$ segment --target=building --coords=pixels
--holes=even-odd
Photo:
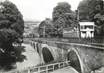
[[[78,28],[68,27],[70,28],[64,28],[63,31],[63,37],[66,38],[79,38],[79,32]]]
[[[80,27],[80,37],[83,38],[93,38],[94,36],[94,25],[95,27],[94,22],[81,22],[79,23]]]

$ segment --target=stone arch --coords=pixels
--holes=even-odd
[[[70,60],[71,64],[72,67],[76,69],[79,73],[83,73],[83,64],[78,52],[76,49],[72,49],[68,52],[67,57],[67,59]]]
[[[43,59],[45,63],[48,63],[54,61],[54,58],[50,50],[48,49],[50,48],[44,47],[42,49]]]

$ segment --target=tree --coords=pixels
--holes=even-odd
[[[17,43],[21,43],[22,41],[21,40],[23,39],[24,25],[23,16],[22,15],[15,5],[9,1],[6,0],[6,1],[0,3],[0,50],[4,50],[2,52],[3,54],[7,54],[11,56],[11,52],[14,52],[12,51],[16,52],[14,49],[13,43],[16,42]]]
[[[58,34],[61,38],[63,35],[63,29],[66,28],[72,27],[74,30],[74,27],[77,27],[78,23],[76,19],[76,17],[75,13],[66,13],[64,14],[57,19],[58,20],[54,22],[54,28],[58,30],[56,30],[57,32],[57,36]]]
[[[102,9],[101,4],[102,0],[96,1],[98,0],[84,0],[80,2],[78,7],[79,13],[80,22],[81,21],[85,20],[88,21],[93,21],[95,15],[101,11],[102,11],[101,7]]]
[[[58,26],[64,28],[73,27],[77,27],[76,21],[77,23],[77,21],[75,13],[74,12],[72,13],[66,13],[60,16],[55,23],[55,26]]]
[[[96,30],[95,35],[95,36],[99,37],[99,35],[101,39],[101,35],[103,38],[104,34],[104,15],[103,15],[100,13],[99,13],[95,15],[94,18],[96,26],[95,29],[96,27],[95,32]]]
[[[62,14],[68,13],[71,13],[72,12],[71,7],[71,5],[66,2],[59,2],[57,6],[53,9],[53,12],[52,15],[54,23]]]
[[[73,27],[77,27],[77,23],[78,24],[76,17],[77,19],[76,14],[76,13],[71,10],[71,8],[70,4],[69,4],[66,2],[62,2],[58,3],[58,4],[53,10],[53,20],[55,31],[55,33],[58,37],[58,34],[60,38],[61,37],[63,36],[63,30],[64,28]]]
[[[52,19],[47,18],[41,22],[38,29],[38,34],[39,32],[40,37],[47,37],[51,35],[52,34],[53,24],[51,20]]]
[[[82,21],[84,20],[88,21],[89,19],[88,13],[89,15],[88,9],[89,11],[88,6],[88,1],[86,0],[84,0],[80,2],[78,8],[79,16],[79,20]]]

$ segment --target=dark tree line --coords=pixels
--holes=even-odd
[[[104,36],[104,1],[102,0],[85,0],[81,1],[78,7],[79,13],[79,20],[82,21],[91,21],[95,22],[95,37],[100,37],[100,38]]]
[[[15,60],[16,56],[14,57],[12,57],[11,53],[15,52],[16,54],[16,50],[14,49],[15,47],[14,48],[13,43],[17,43],[20,44],[22,43],[24,28],[24,22],[22,14],[20,12],[16,6],[17,5],[15,5],[9,1],[3,1],[5,2],[0,2],[0,66],[6,66],[6,63],[10,64],[11,63],[7,62],[8,60],[12,61]]]

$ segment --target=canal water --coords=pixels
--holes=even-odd
[[[25,46],[24,50],[25,48],[25,52],[21,53],[25,56],[26,56],[26,59],[22,62],[18,62],[16,63],[17,67],[17,70],[20,70],[28,67],[35,66],[39,64],[40,64],[40,58],[38,54],[30,44],[22,44],[22,46]]]

